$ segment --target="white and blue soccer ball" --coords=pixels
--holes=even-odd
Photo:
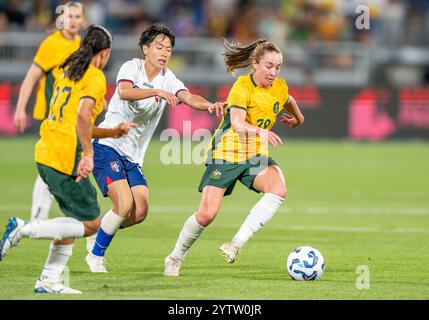
[[[287,259],[286,267],[289,274],[294,280],[309,281],[317,280],[321,278],[323,274],[325,265],[324,258],[320,252],[316,249],[309,246],[301,246],[292,251],[289,255]]]

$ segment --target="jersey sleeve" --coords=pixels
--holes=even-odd
[[[104,99],[106,92],[106,80],[103,74],[101,73],[94,76],[86,76],[85,82],[83,81],[79,99],[88,98],[93,99],[96,104],[104,103]]]
[[[121,82],[129,82],[133,84],[134,85],[137,81],[138,70],[138,66],[131,60],[132,61],[128,61],[122,65],[119,71],[117,76],[116,83],[118,84]]]
[[[58,48],[55,48],[53,41],[48,37],[41,43],[33,60],[33,63],[40,67],[44,72],[47,72],[52,69],[60,63],[57,58],[55,54],[56,51],[57,53]]]
[[[104,75],[101,71],[91,75],[86,75],[86,81],[83,82],[80,92],[80,98],[78,99],[89,98],[94,101],[94,105],[92,109],[92,124],[94,125],[96,119],[103,109],[104,100],[106,92],[106,80]]]
[[[247,110],[248,107],[250,102],[250,93],[248,87],[242,82],[244,81],[236,81],[230,91],[228,95],[227,102],[227,107],[228,109],[235,108],[239,108],[245,110]]]
[[[168,71],[167,78],[167,87],[165,90],[177,96],[180,91],[189,91],[182,81],[178,79],[177,78],[172,72]]]

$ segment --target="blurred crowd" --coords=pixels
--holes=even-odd
[[[177,36],[226,37],[232,37],[244,43],[259,37],[267,37],[282,45],[289,40],[304,41],[318,40],[337,41],[383,41],[387,43],[404,43],[425,44],[429,30],[429,0],[258,0],[82,0],[84,4],[88,23],[103,24],[115,33],[139,33],[148,25],[156,21],[162,21],[171,27]],[[0,30],[43,31],[51,27],[56,18],[56,7],[68,1],[52,0],[0,0]],[[366,5],[370,15],[370,30],[359,30],[356,26],[356,20],[361,13],[356,11],[359,5]]]

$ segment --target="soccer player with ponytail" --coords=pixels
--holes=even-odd
[[[289,95],[286,81],[278,77],[283,61],[282,53],[274,43],[261,39],[247,46],[243,46],[225,41],[224,60],[229,74],[239,68],[252,67],[253,72],[238,78],[229,92],[226,112],[210,143],[205,172],[200,183],[199,190],[202,194],[200,204],[196,212],[187,219],[180,233],[173,251],[165,259],[164,276],[179,276],[180,267],[188,251],[204,230],[216,217],[220,209],[223,197],[231,194],[235,185],[238,180],[250,189],[264,194],[252,209],[232,241],[224,244],[219,248],[227,263],[233,263],[238,252],[253,235],[272,218],[282,203],[286,195],[286,184],[282,171],[269,155],[268,142],[275,148],[282,144],[280,137],[271,131],[277,116],[283,108],[288,112],[281,115],[281,121],[293,129],[304,122],[304,118],[294,98]]]
[[[66,59],[62,65],[63,75],[56,82],[48,116],[43,122],[40,129],[40,138],[35,147],[35,159],[40,176],[48,186],[66,217],[26,222],[16,217],[9,218],[9,223],[0,243],[0,260],[4,259],[10,248],[15,246],[24,238],[52,240],[48,257],[41,275],[37,281],[34,289],[34,293],[51,293],[76,294],[81,292],[63,285],[60,278],[72,253],[74,239],[89,236],[97,232],[100,222],[100,212],[96,190],[88,177],[93,169],[93,149],[91,141],[92,136],[112,135],[108,128],[93,130],[94,121],[102,110],[106,88],[106,80],[102,70],[109,59],[112,40],[110,33],[101,26],[91,25],[84,32],[80,48]]]
[[[68,56],[78,49],[81,40],[79,34],[84,23],[84,9],[82,3],[71,1],[65,4],[65,12],[59,19],[63,19],[64,25],[68,27],[55,32],[46,37],[40,45],[20,89],[17,105],[14,116],[14,124],[19,132],[24,132],[27,126],[27,119],[26,108],[30,97],[37,82],[39,82],[36,99],[33,112],[34,119],[42,121],[48,116],[49,106],[53,91],[54,82],[62,73],[60,66]],[[31,213],[31,220],[38,219],[47,219],[52,202],[52,197],[47,186],[39,176],[37,176],[33,189]]]

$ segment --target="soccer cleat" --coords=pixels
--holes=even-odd
[[[224,258],[225,262],[229,263],[233,263],[235,260],[238,253],[240,249],[238,246],[233,243],[229,242],[231,243],[223,243],[219,249],[221,253]]]
[[[87,252],[90,253],[91,253],[96,241],[96,239],[97,233],[94,234],[86,238],[86,244]]]
[[[105,258],[97,256],[89,252],[85,259],[87,264],[88,264],[90,271],[94,273],[107,273]]]
[[[46,293],[67,294],[81,294],[82,292],[78,290],[74,289],[64,286],[61,282],[55,281],[50,281],[46,278],[42,279],[42,277],[40,277],[37,281],[35,286],[34,289],[34,293]]]
[[[164,276],[174,277],[178,277],[182,261],[178,259],[174,258],[170,255],[166,257],[164,263],[165,268],[164,271]]]
[[[6,225],[6,230],[0,242],[0,260],[4,259],[10,249],[11,248],[18,245],[22,238],[19,232],[21,229],[27,222],[20,219],[16,217],[10,217],[9,220],[7,227]]]

